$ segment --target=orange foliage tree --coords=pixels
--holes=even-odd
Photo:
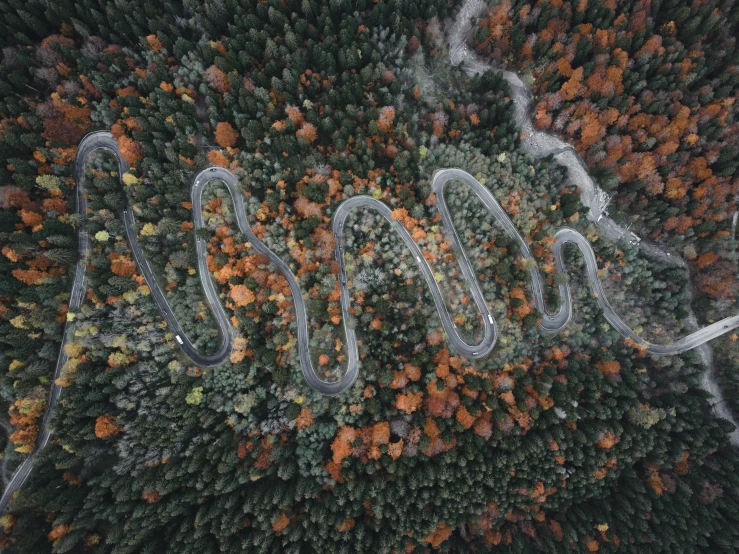
[[[124,134],[122,134],[116,137],[117,143],[118,141],[119,152],[122,158],[131,166],[135,166],[138,161],[143,158],[143,150],[141,146],[138,142]]]
[[[306,143],[310,144],[316,140],[317,136],[317,131],[316,127],[312,123],[304,122],[301,127],[296,133],[296,137],[303,139]]]
[[[394,106],[387,106],[379,109],[379,115],[377,123],[379,128],[383,131],[387,133],[391,133],[394,120],[396,114]]]
[[[216,127],[215,137],[216,143],[222,147],[227,148],[234,146],[238,138],[238,132],[227,122],[219,122]]]
[[[429,543],[433,548],[437,548],[439,546],[451,536],[452,530],[446,523],[442,523],[433,531],[422,540]]]
[[[146,40],[150,47],[155,53],[159,53],[163,47],[160,40],[153,34],[146,36]]]
[[[230,89],[230,83],[225,72],[224,72],[214,65],[211,65],[204,73],[204,78],[209,85],[222,93],[228,92]]]
[[[99,438],[104,438],[115,435],[121,432],[124,427],[116,424],[113,417],[108,415],[101,415],[96,419],[95,428],[95,435]]]

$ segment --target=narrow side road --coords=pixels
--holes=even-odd
[[[532,113],[533,96],[530,90],[516,73],[501,68],[483,59],[468,48],[466,41],[475,19],[480,16],[485,8],[485,0],[465,0],[447,30],[446,38],[449,50],[449,62],[455,65],[460,64],[469,75],[491,71],[499,72],[510,86],[515,110],[515,119],[522,132],[522,149],[536,158],[552,156],[557,163],[567,169],[569,179],[580,189],[582,202],[589,208],[588,218],[597,225],[602,236],[613,241],[629,236],[629,231],[602,213],[604,193],[588,173],[586,165],[573,147],[554,135],[537,130],[533,124]],[[701,387],[713,396],[712,408],[715,416],[731,421],[736,429],[728,435],[733,445],[739,447],[739,425],[724,402],[721,390],[716,380],[711,347],[706,342],[697,349],[706,368]],[[640,240],[639,249],[649,256],[664,263],[677,266],[687,270],[688,266],[680,256],[646,240]],[[732,236],[736,237],[736,227],[739,216],[735,211],[732,221]],[[688,322],[693,329],[698,327],[691,309]],[[692,303],[692,297],[688,297],[688,304]]]

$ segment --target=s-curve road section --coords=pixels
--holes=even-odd
[[[350,281],[346,272],[344,254],[344,226],[349,215],[356,210],[372,210],[382,216],[411,252],[428,286],[451,348],[461,355],[474,359],[484,357],[494,348],[497,338],[497,326],[484,298],[471,264],[455,230],[444,197],[445,186],[468,186],[496,218],[507,235],[518,242],[523,258],[534,259],[529,246],[490,191],[464,170],[451,168],[438,170],[434,173],[432,186],[445,229],[453,245],[463,274],[482,317],[484,335],[477,344],[469,344],[460,337],[445,304],[441,290],[421,250],[401,223],[393,218],[391,209],[381,201],[362,195],[352,197],[339,204],[332,221],[332,230],[335,238],[344,332],[348,353],[348,363],[342,377],[331,382],[320,378],[313,365],[309,344],[308,322],[304,299],[297,279],[286,263],[254,234],[248,222],[240,185],[237,177],[226,168],[210,167],[195,175],[191,188],[198,271],[208,304],[220,329],[222,341],[217,353],[207,355],[199,353],[180,327],[138,244],[134,216],[121,183],[124,206],[122,214],[127,237],[136,262],[145,279],[157,306],[170,328],[183,352],[199,366],[215,366],[227,360],[232,347],[234,331],[219,300],[206,264],[206,243],[196,231],[205,228],[202,216],[202,193],[208,182],[215,180],[223,182],[231,194],[238,226],[256,251],[265,255],[288,282],[295,306],[299,357],[302,373],[310,387],[325,395],[338,395],[352,386],[359,376],[359,359],[356,335],[350,324]],[[591,290],[609,323],[623,336],[629,338],[651,354],[672,355],[685,352],[739,327],[739,315],[724,319],[668,345],[652,344],[638,337],[615,312],[608,302],[599,277],[596,257],[588,241],[574,229],[562,228],[556,234],[552,251],[558,272],[566,273],[562,248],[569,243],[577,246],[585,258],[587,275]],[[85,227],[87,204],[83,186],[84,164],[91,152],[102,149],[112,152],[118,160],[120,177],[130,168],[119,155],[117,144],[110,132],[96,132],[86,136],[80,144],[76,158],[77,210],[82,222],[78,233],[79,253],[69,307],[71,314],[80,309],[85,290],[85,266],[89,248],[89,237]],[[48,423],[60,393],[60,387],[55,382],[67,360],[63,346],[73,326],[71,319],[66,324],[49,398],[35,447],[10,480],[0,500],[0,514],[4,512],[13,493],[21,486],[31,471],[36,454],[47,444],[50,437]],[[545,333],[557,333],[570,322],[573,314],[569,284],[559,284],[560,308],[550,315],[545,306],[543,279],[534,263],[530,273],[536,307],[540,314],[540,325]]]

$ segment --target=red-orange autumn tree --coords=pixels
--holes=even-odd
[[[234,128],[227,122],[219,122],[216,127],[215,138],[218,145],[222,147],[227,148],[234,146],[238,138],[238,134]]]

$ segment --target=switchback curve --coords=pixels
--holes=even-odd
[[[359,362],[355,331],[348,325],[350,300],[343,249],[343,226],[348,216],[356,209],[370,209],[384,217],[414,255],[430,291],[451,347],[468,358],[482,358],[494,348],[497,338],[497,326],[479,287],[470,263],[454,227],[444,197],[444,187],[453,179],[469,187],[499,221],[507,235],[518,242],[523,258],[533,259],[529,246],[490,192],[466,171],[451,168],[435,171],[432,184],[438,208],[474,300],[482,316],[484,335],[478,344],[468,344],[459,335],[444,302],[440,289],[422,252],[405,228],[393,218],[390,208],[386,204],[367,196],[356,196],[341,202],[333,218],[332,226],[335,237],[341,295],[341,306],[349,358],[346,371],[341,379],[331,382],[320,379],[313,366],[309,348],[306,310],[298,282],[286,263],[255,236],[248,223],[243,199],[236,176],[225,168],[212,167],[199,172],[194,178],[191,190],[195,231],[204,227],[202,216],[202,191],[210,180],[219,180],[225,183],[232,197],[237,223],[256,251],[266,255],[288,281],[296,309],[299,355],[302,372],[310,387],[326,395],[338,395],[351,387],[358,377]],[[207,268],[205,241],[195,232],[199,274],[209,306],[220,329],[222,340],[217,352],[210,355],[200,354],[182,330],[171,310],[138,244],[134,218],[122,187],[124,200],[123,221],[135,260],[151,291],[158,308],[176,336],[184,353],[200,366],[215,366],[225,361],[231,350],[234,332],[219,300]],[[621,335],[630,339],[650,353],[660,355],[675,355],[695,348],[738,327],[739,315],[726,318],[668,345],[653,344],[637,336],[616,313],[609,304],[599,278],[596,257],[589,243],[581,234],[570,228],[562,228],[556,234],[552,251],[558,272],[566,273],[562,248],[568,244],[575,244],[584,256],[590,288],[607,320]],[[109,131],[90,133],[81,141],[76,158],[77,208],[82,224],[78,232],[79,257],[68,309],[73,312],[80,309],[85,289],[85,268],[89,247],[89,237],[84,225],[87,213],[86,195],[83,188],[84,165],[89,155],[100,148],[112,152],[118,160],[120,178],[129,168],[119,153],[117,143]],[[60,388],[56,383],[67,360],[64,345],[73,325],[69,320],[65,326],[59,355],[46,409],[35,448],[17,469],[0,497],[0,514],[4,513],[12,495],[24,483],[32,468],[36,453],[45,447],[50,437],[48,422],[59,398]],[[555,333],[567,326],[572,316],[572,304],[569,284],[559,284],[560,308],[552,315],[545,307],[543,280],[535,264],[530,271],[535,304],[540,314],[540,325],[546,333]]]
[[[136,262],[145,278],[160,311],[176,336],[181,337],[180,347],[196,364],[215,367],[229,357],[234,331],[215,291],[206,263],[206,242],[196,232],[205,226],[202,217],[202,191],[211,180],[224,182],[232,198],[237,225],[256,251],[267,256],[289,283],[296,311],[299,357],[302,373],[310,387],[325,395],[337,395],[351,387],[359,375],[359,359],[355,331],[347,324],[350,320],[350,297],[345,267],[343,239],[343,227],[348,216],[355,210],[364,209],[375,211],[388,222],[414,256],[429,289],[450,345],[457,353],[472,359],[485,357],[494,347],[497,340],[497,326],[484,298],[470,263],[455,230],[444,197],[444,189],[450,181],[456,180],[469,187],[493,214],[508,236],[518,242],[522,256],[527,259],[534,259],[529,246],[490,191],[464,170],[451,168],[439,170],[434,173],[432,186],[440,214],[458,257],[461,269],[482,318],[484,333],[480,342],[469,344],[461,337],[445,304],[442,293],[422,252],[403,225],[392,217],[391,209],[381,201],[362,195],[347,199],[338,206],[332,222],[332,230],[336,240],[335,256],[339,266],[339,278],[343,324],[348,354],[347,368],[342,377],[335,381],[326,381],[320,378],[314,367],[309,346],[308,319],[301,289],[289,266],[254,234],[248,222],[242,194],[236,176],[224,167],[210,167],[198,173],[193,180],[191,194],[199,276],[209,305],[214,314],[223,339],[218,351],[211,355],[200,354],[182,330],[171,310],[137,242],[133,214],[126,201],[123,214],[126,231]],[[696,347],[739,326],[739,315],[715,323],[668,345],[653,344],[637,336],[610,306],[599,278],[596,257],[588,241],[578,231],[563,227],[556,234],[552,250],[558,272],[566,273],[562,248],[567,244],[575,244],[584,256],[590,287],[609,323],[622,335],[653,354],[674,355]],[[546,333],[556,333],[565,328],[572,318],[572,303],[569,284],[559,284],[560,308],[550,315],[544,301],[544,282],[535,264],[529,273],[536,307],[540,314],[540,325]],[[118,153],[117,144],[110,133],[104,131],[90,134],[81,141],[78,153],[76,176],[80,192],[85,159],[95,150],[103,148],[117,156],[121,174],[129,169]],[[87,212],[83,195],[78,205],[83,220]]]

